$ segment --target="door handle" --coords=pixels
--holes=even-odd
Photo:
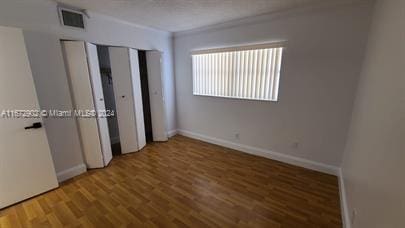
[[[34,123],[30,126],[28,126],[23,129],[27,129],[25,130],[29,129],[37,129],[42,127],[42,123],[40,122],[36,122]]]

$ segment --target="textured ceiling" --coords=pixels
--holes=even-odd
[[[114,17],[132,23],[151,27],[172,32],[182,31],[201,27],[256,15],[279,11],[306,6],[323,2],[349,2],[357,0],[55,0],[58,2],[92,11]]]

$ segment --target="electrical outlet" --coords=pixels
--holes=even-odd
[[[357,210],[354,208],[352,211],[350,221],[351,219],[351,225],[353,225],[355,221],[357,214]]]
[[[238,139],[239,141],[240,137],[239,133],[235,133],[235,134],[234,136],[237,141]]]
[[[292,144],[292,148],[297,149],[298,149],[299,145],[299,142],[293,142]]]

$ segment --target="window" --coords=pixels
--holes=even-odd
[[[196,51],[192,52],[193,84],[193,95],[199,95],[235,98],[270,101],[277,101],[281,62],[283,49],[282,44],[278,43],[276,44],[265,44],[240,47],[206,50]]]

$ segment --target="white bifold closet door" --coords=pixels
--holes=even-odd
[[[167,129],[166,114],[164,97],[164,93],[162,79],[162,52],[158,51],[146,51],[147,68],[148,76],[148,82],[150,99],[151,117],[152,121],[153,141],[168,141]]]
[[[134,99],[135,116],[137,132],[138,145],[138,149],[142,149],[146,144],[146,140],[144,120],[143,106],[142,93],[140,75],[139,64],[138,51],[134,49],[129,49],[129,59],[131,67],[131,74],[132,88]]]
[[[94,110],[98,111],[105,109],[104,100],[99,69],[97,50],[95,45],[81,41],[62,41],[64,51],[66,66],[70,82],[71,92],[75,110],[77,111]],[[86,163],[88,168],[100,168],[108,165],[112,157],[107,120],[106,118],[81,118],[76,118],[78,124],[80,137]]]
[[[137,50],[123,47],[109,47],[109,51],[114,93],[116,104],[116,108],[121,148],[123,154],[134,152],[143,148],[146,144],[142,99],[139,67],[138,54]]]
[[[105,106],[103,90],[100,71],[97,49],[96,45],[88,43],[86,43],[87,57],[88,55],[88,62],[92,87],[93,97],[96,110],[100,113],[106,110]],[[97,118],[101,146],[103,155],[104,165],[107,165],[111,161],[112,157],[111,144],[108,125],[107,117],[105,116],[101,118]]]

